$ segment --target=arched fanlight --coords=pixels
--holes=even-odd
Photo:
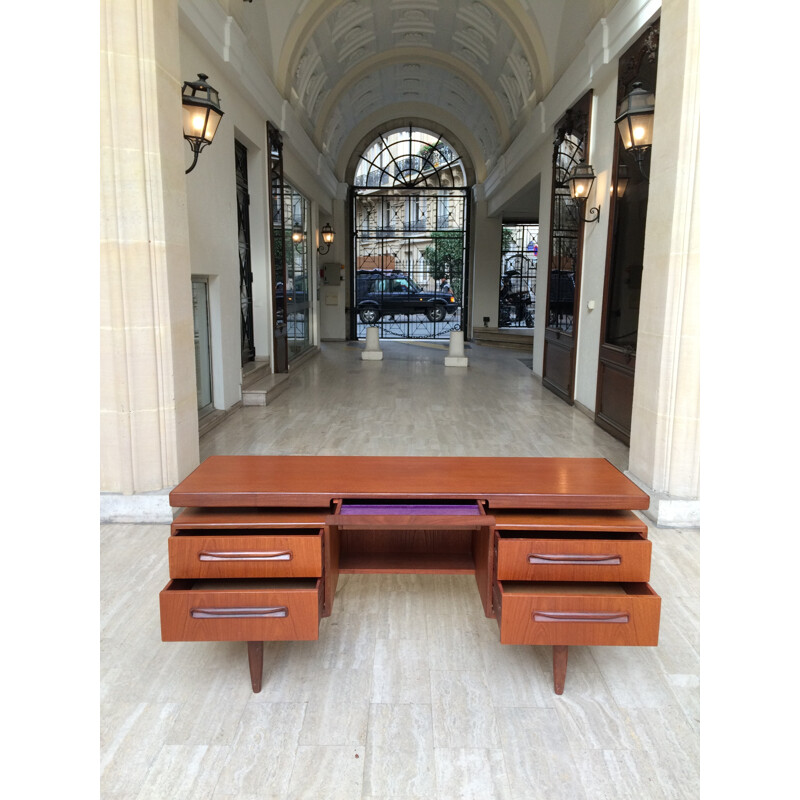
[[[189,142],[194,155],[191,166],[186,170],[187,175],[195,167],[199,154],[206,146],[212,142],[223,113],[220,106],[218,92],[207,83],[208,76],[200,73],[196,82],[185,82],[182,91],[183,121],[183,130],[184,138]]]

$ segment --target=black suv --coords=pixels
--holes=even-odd
[[[357,284],[356,289],[357,309],[361,321],[367,324],[374,324],[383,316],[424,314],[431,322],[442,322],[448,314],[453,314],[458,310],[458,305],[451,290],[430,292],[422,289],[410,278],[400,271],[375,270],[357,270]]]

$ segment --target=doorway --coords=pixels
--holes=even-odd
[[[595,421],[599,426],[624,443],[629,444],[630,440],[642,276],[649,187],[649,153],[645,152],[641,165],[626,152],[617,129],[615,133],[615,149],[609,231],[609,235],[598,363]],[[620,59],[617,98],[618,105],[637,81],[652,91],[656,85],[659,25],[657,20]]]
[[[213,410],[213,387],[212,383],[209,296],[208,278],[192,275],[192,288],[195,356],[198,416],[201,417]]]
[[[556,126],[553,157],[550,238],[544,341],[543,385],[570,404],[574,403],[574,393],[579,296],[583,239],[583,223],[569,191],[568,178],[575,166],[585,159],[588,152],[592,92],[587,92],[573,108],[569,109]]]
[[[249,207],[250,203],[248,185],[247,149],[238,139],[235,143],[235,157],[237,201],[238,242],[239,258],[241,325],[241,363],[243,367],[255,359],[255,352],[253,314],[253,299],[252,290],[253,278],[251,257]]]
[[[350,326],[351,338],[365,338],[367,327],[378,326],[380,339],[446,339],[452,330],[463,330],[467,292],[466,277],[468,230],[468,193],[464,168],[457,152],[443,137],[409,125],[380,135],[365,150],[357,163],[351,206],[354,272]]]

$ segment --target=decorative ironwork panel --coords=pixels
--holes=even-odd
[[[551,216],[550,272],[548,278],[548,312],[547,327],[565,333],[574,333],[575,300],[582,221],[578,208],[570,196],[568,181],[571,171],[585,158],[588,118],[588,114],[576,109],[569,109],[557,131],[553,159],[553,194]]]
[[[296,357],[311,347],[310,262],[308,252],[308,239],[309,201],[289,183],[284,183],[283,216],[287,223],[284,229],[284,247],[286,255],[286,283],[277,283],[277,290],[281,300],[285,302],[289,358]],[[300,241],[295,242],[292,237],[296,232],[301,236]]]
[[[412,189],[429,188],[463,187],[467,184],[462,161],[455,149],[439,136],[410,126],[382,134],[370,145],[359,160],[354,181],[356,187],[374,188],[403,187]]]
[[[255,356],[252,287],[253,278],[251,264],[249,209],[248,177],[247,168],[247,148],[238,141],[235,141],[235,158],[237,197],[238,242],[240,277],[241,345],[242,365],[254,360]]]
[[[635,355],[638,336],[639,305],[643,269],[644,239],[648,204],[649,182],[645,176],[649,171],[649,150],[645,155],[641,168],[625,149],[617,130],[614,135],[617,154],[613,185],[617,190],[612,198],[610,234],[610,256],[608,268],[608,289],[604,336],[604,343],[624,349],[629,356]],[[617,102],[621,102],[636,81],[649,89],[655,89],[656,83],[660,20],[647,29],[634,46],[620,61]]]
[[[381,338],[426,339],[447,338],[452,330],[461,330],[466,296],[465,271],[467,260],[468,197],[464,170],[458,153],[440,136],[410,127],[382,134],[366,149],[357,166],[352,210],[355,270],[353,306],[357,317],[350,325],[357,338],[365,338],[367,325],[378,325]]]
[[[535,293],[538,258],[538,224],[503,225],[501,252],[501,269],[498,323],[498,327],[533,327],[535,319]]]
[[[279,292],[279,288],[286,284],[286,223],[284,212],[283,145],[281,132],[271,123],[267,122],[270,196],[270,240],[272,260],[273,332],[273,372],[284,373],[288,371],[288,355],[286,297],[285,292]]]
[[[357,335],[365,338],[367,325],[379,325],[381,338],[427,339],[446,338],[452,330],[461,330],[465,291],[464,280],[467,241],[466,228],[466,191],[429,190],[424,193],[411,194],[401,189],[366,196],[356,193],[353,208],[355,244],[355,308],[358,316]]]

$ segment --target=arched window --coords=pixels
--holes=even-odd
[[[468,194],[466,172],[459,154],[443,136],[407,125],[381,134],[363,152],[356,165],[352,211],[355,263],[353,290],[354,314],[351,320],[351,337],[364,338],[367,326],[378,325],[381,338],[446,338],[450,331],[461,328],[466,299],[467,229],[467,208]]]
[[[354,185],[358,187],[375,187],[438,188],[466,186],[466,177],[461,158],[454,148],[441,136],[410,126],[379,135],[366,149],[357,163]]]

